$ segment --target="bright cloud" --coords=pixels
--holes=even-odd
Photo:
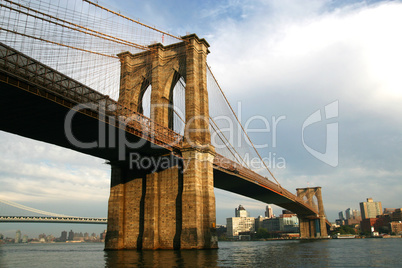
[[[399,183],[401,171],[398,163],[402,160],[401,142],[402,120],[398,115],[402,114],[402,77],[399,73],[402,56],[402,38],[398,33],[402,20],[402,4],[398,2],[387,2],[368,5],[361,3],[337,7],[329,6],[330,1],[315,1],[308,3],[301,1],[269,1],[245,21],[228,20],[221,23],[213,36],[209,61],[216,76],[229,97],[235,101],[240,100],[250,115],[264,113],[268,118],[272,115],[286,115],[287,119],[278,133],[278,153],[287,159],[287,170],[273,170],[277,178],[286,189],[318,185],[323,187],[324,198],[328,206],[327,213],[333,221],[336,217],[336,212],[351,206],[358,209],[358,203],[371,195],[382,201],[384,206],[401,207],[401,199],[387,189],[395,189]],[[330,169],[309,155],[301,144],[301,124],[314,111],[335,100],[339,100],[339,147],[340,165],[335,169]],[[312,135],[311,140],[317,144],[320,140],[319,135]],[[346,202],[340,202],[339,197],[344,195]],[[325,136],[325,124],[320,130]]]
[[[93,200],[103,201],[108,198],[110,179],[109,174],[110,167],[104,164],[104,160],[98,159],[52,145],[23,138],[2,132],[0,134],[2,142],[0,145],[0,151],[2,154],[0,161],[1,170],[0,175],[0,183],[2,186],[0,190],[0,197],[12,201],[36,202],[41,201],[58,200],[63,199],[67,206],[68,200],[81,201]]]

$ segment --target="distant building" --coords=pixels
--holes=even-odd
[[[216,225],[216,232],[218,239],[225,238],[227,237],[227,229],[225,225]]]
[[[46,236],[45,240],[47,241],[45,242],[53,242],[55,238],[53,235],[50,235]]]
[[[394,208],[384,208],[383,210],[383,214],[386,215],[390,215],[397,210]]]
[[[345,225],[345,221],[342,219],[336,219],[335,221],[336,225],[342,226]]]
[[[396,222],[391,222],[389,223],[391,232],[396,233],[394,234],[398,235],[402,234],[402,222],[398,222],[394,221]]]
[[[256,218],[255,219],[255,231],[257,231],[259,230],[257,229],[264,228],[263,225],[263,220],[268,219],[270,218],[266,217],[262,217],[261,215]]]
[[[68,235],[68,240],[70,241],[74,240],[74,233],[71,229]]]
[[[345,219],[343,215],[343,211],[340,211],[338,214],[338,218],[343,221]]]
[[[101,233],[100,236],[100,240],[103,241],[105,240],[106,236],[107,230],[103,230],[105,231]]]
[[[288,233],[299,232],[299,221],[297,215],[292,213],[290,214],[289,215],[288,211],[283,211],[283,214],[278,217],[263,220],[263,228],[267,229],[268,232],[284,232]]]
[[[24,235],[22,239],[22,243],[28,243],[28,236],[26,235]]]
[[[242,205],[238,205],[240,206],[237,208],[235,208],[235,217],[247,217],[251,216],[249,214]]]
[[[381,202],[374,202],[372,198],[367,198],[367,202],[361,202],[360,205],[361,216],[363,220],[366,219],[376,218],[377,216],[382,215],[382,207]]]
[[[347,220],[352,218],[351,212],[351,210],[349,207],[348,209],[346,209],[345,213],[346,217],[346,221]]]
[[[247,212],[243,206],[239,205],[239,207],[235,209],[235,217],[225,219],[227,220],[227,237],[230,238],[239,238],[239,233],[242,233],[247,232],[251,233],[255,232],[255,220],[253,217],[249,217],[249,213]]]
[[[67,232],[66,231],[62,231],[61,234],[60,238],[60,242],[66,242],[67,240]]]
[[[402,220],[402,208],[397,208],[399,209],[395,209],[395,210],[391,215],[392,222],[393,221],[397,221],[401,222]]]
[[[352,218],[359,218],[360,217],[361,219],[361,214],[358,210],[354,209],[353,211],[352,209]]]
[[[17,229],[15,239],[15,243],[21,243],[21,232],[22,231],[18,230]]]
[[[280,231],[288,233],[292,233],[299,232],[299,220],[296,214],[283,214],[279,216]]]
[[[265,217],[268,218],[273,218],[274,216],[273,211],[270,205],[268,205],[267,207],[266,205]]]
[[[267,219],[263,221],[263,228],[264,228],[269,232],[276,232],[280,231],[280,227],[279,218],[275,218],[277,217],[273,218]]]
[[[355,209],[351,211],[351,210],[349,207],[346,211],[346,218],[345,225],[353,225],[360,224],[361,220],[360,212],[359,211]]]
[[[372,226],[373,228],[376,224],[378,220],[378,218],[369,218],[365,219],[362,219],[360,226],[361,231],[363,232],[370,233],[372,230]],[[377,231],[374,227],[374,230],[378,232],[378,228]]]

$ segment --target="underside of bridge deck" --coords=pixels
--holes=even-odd
[[[2,79],[0,79],[0,109],[1,117],[0,130],[36,140],[56,145],[107,160],[117,162],[119,159],[119,153],[124,152],[120,157],[126,160],[130,159],[130,153],[134,152],[146,156],[165,155],[170,153],[171,151],[161,146],[159,146],[130,133],[124,132],[124,141],[119,141],[119,130],[110,124],[104,124],[105,128],[104,132],[100,134],[100,122],[95,112],[93,117],[79,112],[75,113],[71,119],[65,117],[71,111],[68,105],[76,106],[73,102],[69,103],[67,98],[64,106],[49,99],[32,93],[2,81],[6,75],[0,73]],[[131,149],[126,144],[142,144],[135,149]],[[65,127],[65,123],[71,122],[71,129]],[[70,130],[73,137],[67,137]],[[105,140],[105,145],[100,145]],[[81,142],[84,146],[79,146]]]

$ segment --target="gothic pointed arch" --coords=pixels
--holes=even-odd
[[[173,130],[174,130],[174,120],[175,106],[176,104],[174,102],[174,91],[177,84],[182,77],[181,76],[177,71],[174,71],[173,77],[171,83],[169,94],[169,99],[168,118],[168,127]]]
[[[143,82],[141,84],[140,93],[139,91],[138,97],[137,104],[138,102],[137,112],[143,114],[144,114],[144,105],[143,101],[144,99],[144,95],[151,84],[150,84],[149,80],[144,78]]]

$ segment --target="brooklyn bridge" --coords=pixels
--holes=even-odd
[[[0,33],[0,105],[1,119],[0,130],[63,147],[107,160],[111,168],[111,180],[105,249],[190,249],[217,248],[214,187],[288,209],[299,216],[301,238],[316,238],[327,237],[328,222],[325,216],[320,187],[299,188],[295,194],[283,188],[261,157],[231,106],[207,63],[207,56],[210,52],[208,41],[193,34],[176,36],[147,25],[87,0],[54,4],[47,0],[24,1],[3,0],[1,4]],[[260,168],[252,171],[245,155],[258,160]]]

